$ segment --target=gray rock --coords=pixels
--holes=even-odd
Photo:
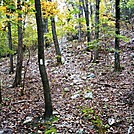
[[[22,123],[25,124],[31,122],[33,119],[33,117],[28,117],[30,116],[26,117],[26,120]]]
[[[130,56],[134,58],[134,53],[131,53]]]
[[[64,87],[64,92],[69,92],[70,90],[70,89],[66,87],[65,89]]]
[[[59,113],[57,111],[53,111],[53,115],[58,115]]]
[[[90,73],[92,74],[87,75],[87,78],[95,78],[96,77],[94,73]]]
[[[3,134],[4,132],[4,130],[0,130],[0,134]]]
[[[91,92],[89,92],[85,94],[84,97],[84,98],[89,99],[93,99],[93,93]]]
[[[81,94],[76,94],[72,96],[71,99],[75,99],[79,97],[80,95]]]
[[[128,129],[128,130],[127,134],[132,134],[133,130],[133,128],[131,124]]]
[[[80,129],[76,131],[76,134],[84,134],[84,132],[85,134],[84,129],[80,128]]]
[[[108,118],[108,123],[111,127],[115,122],[115,119],[112,117],[110,118]]]

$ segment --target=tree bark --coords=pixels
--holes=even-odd
[[[51,19],[51,23],[52,31],[53,39],[55,47],[56,54],[57,62],[58,63],[62,63],[61,57],[61,53],[58,40],[56,31],[55,20],[52,16]]]
[[[8,37],[9,49],[12,50],[12,38],[11,27],[11,23],[12,22],[8,21]],[[13,54],[9,54],[10,62],[10,68],[9,73],[14,73],[13,60]],[[11,16],[7,15],[7,18],[10,19],[10,17]]]
[[[43,86],[44,97],[45,105],[45,114],[44,112],[45,118],[48,118],[52,116],[52,103],[51,99],[50,88],[47,74],[45,66],[44,50],[44,39],[43,34],[44,36],[43,29],[43,25],[41,11],[41,7],[40,0],[35,0],[36,17],[37,28],[38,34],[38,60],[40,73]]]
[[[62,65],[61,54],[61,53],[58,40],[56,30],[56,26],[54,17],[49,18],[51,19],[51,23],[52,31],[53,39],[55,47],[56,54],[57,62],[57,63],[61,63]],[[53,1],[51,0],[47,0],[51,2]]]
[[[0,80],[0,105],[2,102],[2,92],[1,94],[2,88],[2,80]]]
[[[79,19],[82,18],[83,14],[83,13],[82,0],[79,0],[79,15],[78,13]],[[81,41],[81,35],[82,33],[81,28],[82,26],[80,21],[79,20],[79,24],[78,35],[78,41]]]
[[[87,42],[90,42],[91,38],[90,40],[90,33],[89,20],[89,7],[88,0],[84,0],[86,1],[82,0],[84,10],[86,23],[87,31]]]
[[[98,43],[99,41],[99,10],[100,0],[96,0],[96,7],[95,20],[95,38],[97,42],[95,43],[97,43],[94,50],[94,62],[98,62],[97,61],[99,58]]]
[[[120,71],[121,67],[120,69],[120,62],[119,47],[119,37],[118,37],[120,34],[120,0],[116,0],[115,3],[115,17],[116,15],[115,29],[116,36],[115,37],[115,51],[114,55],[115,59],[114,66],[115,71]]]
[[[15,79],[13,85],[13,87],[15,87],[21,84],[22,78],[22,70],[23,56],[23,37],[22,22],[22,14],[20,13],[18,13],[18,44],[17,57],[17,61],[16,72]],[[18,0],[17,3],[18,12],[20,12],[22,9],[21,4],[21,0]]]
[[[48,18],[44,18],[43,20],[43,24],[44,34],[45,36],[48,32]],[[48,37],[46,35],[45,38],[45,48],[49,47],[50,46],[50,42]]]

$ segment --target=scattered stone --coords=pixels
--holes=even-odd
[[[45,60],[45,64],[46,66],[50,64],[49,63],[52,61],[50,60]]]
[[[33,119],[33,117],[26,117],[26,120],[22,123],[25,124],[31,122]]]
[[[76,134],[84,134],[84,132],[85,134],[84,129],[80,128],[80,129],[76,131]]]
[[[131,53],[130,56],[133,61],[134,59],[134,53]]]
[[[134,44],[134,39],[133,37],[130,41],[131,44]]]
[[[128,130],[127,134],[132,134],[133,130],[133,128],[131,124],[128,129]]]
[[[64,87],[64,92],[69,92],[70,90],[70,89],[66,87],[65,89]]]
[[[85,94],[84,97],[84,98],[89,99],[93,99],[93,93],[91,92],[89,92]]]
[[[87,75],[87,78],[95,78],[96,77],[94,73],[90,73],[92,74]]]
[[[38,134],[42,134],[42,131],[38,130]]]
[[[76,94],[72,96],[71,99],[75,99],[79,97],[80,95],[81,94]]]
[[[108,102],[110,100],[108,98],[104,98],[103,101]]]
[[[130,55],[133,59],[134,57],[134,53],[131,53]]]
[[[84,76],[80,78],[84,79],[82,80],[86,80],[88,78]]]
[[[63,65],[65,63],[65,59],[62,55],[61,60]]]
[[[4,130],[0,130],[0,134],[3,134],[4,132]]]
[[[73,86],[74,84],[75,83],[70,83],[70,86]]]
[[[115,119],[112,117],[110,118],[108,118],[108,123],[111,127],[115,122]]]
[[[58,115],[59,113],[57,111],[53,111],[53,115]]]
[[[2,130],[0,130],[0,134],[12,134],[13,132],[11,128],[5,128]]]
[[[79,85],[79,88],[83,88],[83,85]]]

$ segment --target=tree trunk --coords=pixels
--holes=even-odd
[[[119,47],[119,37],[118,37],[120,34],[120,0],[116,0],[115,7],[115,11],[116,15],[114,16],[116,16],[115,29],[116,36],[115,37],[115,55],[114,53],[115,60],[114,67],[115,71],[120,71],[121,67],[120,69],[120,62]]]
[[[97,43],[94,50],[94,62],[98,62],[97,61],[99,58],[98,43],[99,41],[99,10],[100,0],[96,0],[96,7],[95,20],[95,38],[97,42],[95,43]]]
[[[17,58],[17,62],[16,71],[15,80],[13,84],[13,87],[15,87],[21,84],[22,78],[22,70],[23,56],[23,37],[22,22],[22,14],[20,13],[18,13],[18,43]],[[22,9],[21,4],[21,0],[18,0],[17,3],[18,12],[19,11],[23,10]]]
[[[44,34],[45,36],[48,32],[48,18],[44,18],[46,19],[43,19],[43,24]],[[50,45],[49,39],[46,35],[45,37],[45,48],[49,47]]]
[[[83,9],[82,4],[82,0],[79,0],[79,15],[78,13],[79,19],[84,15],[83,14]],[[81,28],[82,26],[80,20],[79,20],[79,24],[78,37],[78,41],[81,41],[81,35],[82,33]]]
[[[11,27],[11,23],[12,22],[8,21],[8,39],[9,43],[8,41],[9,45],[9,49],[12,50],[12,40]],[[9,73],[14,73],[13,60],[13,54],[9,54],[10,60],[10,68]],[[7,18],[10,19],[10,16],[7,15]]]
[[[90,33],[89,20],[89,11],[88,7],[89,9],[88,0],[84,0],[86,1],[82,0],[84,10],[85,14],[86,25],[87,29],[87,42],[90,42]]]
[[[1,94],[2,88],[2,81],[0,79],[0,105],[2,102],[2,92]]]
[[[58,63],[62,63],[61,57],[61,53],[59,45],[56,31],[55,20],[52,16],[51,19],[51,23],[52,31],[53,39],[55,47],[56,54],[57,62]]]
[[[45,118],[48,118],[52,116],[52,106],[51,97],[49,83],[46,70],[45,66],[44,51],[44,39],[43,34],[44,36],[43,29],[43,25],[41,11],[41,7],[40,0],[35,0],[36,17],[37,28],[38,34],[38,60],[40,73],[43,86],[44,97],[45,101],[44,99],[45,103]]]

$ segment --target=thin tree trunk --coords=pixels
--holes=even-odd
[[[115,11],[116,15],[114,16],[116,16],[115,29],[116,36],[115,37],[115,55],[114,53],[115,60],[114,67],[115,71],[120,71],[121,67],[120,69],[120,62],[119,47],[119,37],[118,37],[120,34],[120,0],[116,0],[115,7]]]
[[[48,37],[46,35],[48,32],[48,18],[44,18],[46,19],[43,19],[43,26],[45,38],[45,48],[49,47],[50,45],[50,43]]]
[[[52,16],[51,19],[51,23],[52,31],[53,39],[55,47],[56,54],[57,62],[58,63],[62,63],[61,57],[61,53],[58,40],[56,31],[55,20]]]
[[[31,49],[27,48],[28,52],[28,59],[26,64],[24,68],[23,82],[21,90],[21,96],[25,95],[24,94],[25,86],[26,74],[28,69],[30,58],[30,50]]]
[[[2,80],[0,80],[0,105],[2,102],[2,92],[1,94],[2,88]]]
[[[8,21],[8,39],[9,43],[8,41],[9,45],[9,49],[12,50],[12,40],[11,27],[11,23],[12,22]],[[13,54],[9,54],[10,60],[10,68],[9,73],[14,73],[13,60]],[[10,19],[10,16],[7,15],[7,18]]]
[[[18,44],[17,57],[17,61],[16,72],[15,79],[13,85],[13,87],[15,87],[19,85],[21,85],[22,77],[22,70],[23,56],[23,37],[22,22],[22,14],[20,13],[18,13]],[[22,9],[21,5],[21,1],[19,0],[17,2],[17,7],[20,12]]]
[[[38,34],[38,60],[40,73],[43,86],[44,97],[45,105],[45,118],[48,118],[52,116],[52,103],[51,99],[50,88],[48,79],[46,70],[45,65],[44,50],[44,39],[43,34],[44,36],[43,29],[43,25],[41,11],[41,7],[40,0],[35,0],[36,17],[37,28]]]
[[[97,61],[99,58],[98,43],[99,41],[99,10],[100,0],[96,0],[96,7],[95,20],[95,38],[97,42],[95,43],[97,43],[94,50],[94,62],[98,62]]]
[[[58,40],[56,30],[56,26],[54,17],[49,18],[51,19],[51,23],[52,31],[53,39],[55,47],[56,54],[57,62],[57,63],[61,63],[62,65],[61,54],[61,53]],[[47,0],[51,2],[53,1],[51,0]]]
[[[84,10],[85,14],[86,23],[87,31],[87,42],[90,42],[91,38],[90,40],[90,33],[89,20],[89,8],[88,10],[89,7],[88,0],[84,0],[86,1],[82,0]]]
[[[79,18],[80,19],[83,15],[83,9],[82,4],[82,0],[79,0],[79,15],[78,13]],[[81,20],[79,20],[79,24],[78,37],[78,41],[81,41],[81,36],[82,32],[81,29],[82,25],[80,21]]]

